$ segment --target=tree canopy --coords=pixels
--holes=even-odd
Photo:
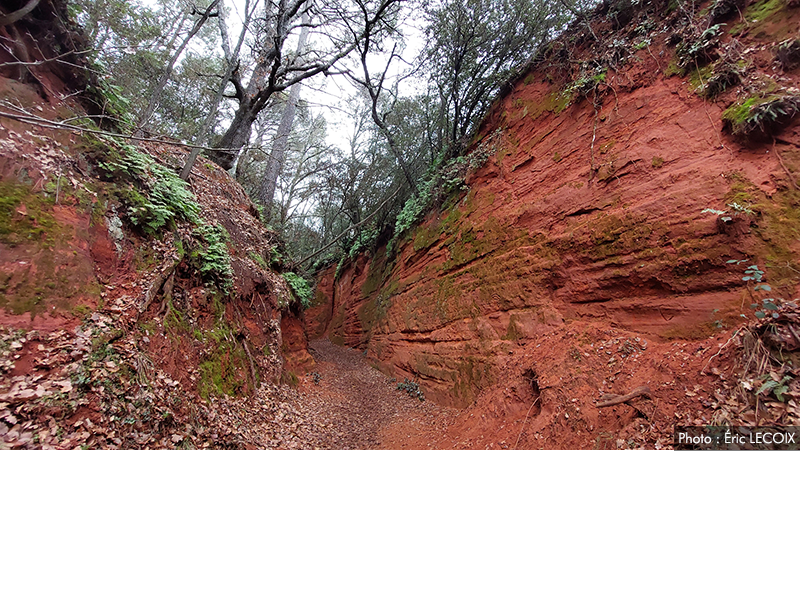
[[[305,266],[337,260],[394,238],[427,210],[446,184],[442,172],[464,149],[501,87],[542,45],[591,3],[537,0],[343,0],[334,3],[317,0],[205,0],[201,3],[164,0],[73,1],[71,10],[96,49],[95,66],[106,74],[107,90],[128,115],[129,126],[149,135],[165,135],[197,146],[184,169],[184,177],[203,146],[211,159],[235,174],[262,211],[263,220],[283,236],[292,261],[316,254]],[[338,103],[331,95],[344,95]]]

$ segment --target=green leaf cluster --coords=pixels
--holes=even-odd
[[[713,59],[716,50],[719,45],[723,32],[721,24],[716,24],[706,29],[698,36],[694,37],[690,37],[679,44],[676,50],[676,54],[678,59],[678,67],[685,72],[687,68],[704,66]]]
[[[757,396],[767,391],[773,393],[780,402],[785,402],[784,396],[789,390],[789,384],[794,380],[789,374],[780,379],[776,379],[779,376],[770,374],[767,380],[762,384],[757,392]]]
[[[357,255],[362,251],[369,250],[375,247],[379,234],[379,230],[373,225],[366,229],[359,231],[354,240],[348,254],[351,260],[354,260]]]
[[[283,276],[295,298],[304,308],[308,308],[312,303],[314,296],[312,287],[307,280],[293,272],[288,272],[283,274]]]
[[[800,95],[792,93],[773,94],[769,97],[753,96],[733,105],[723,112],[722,117],[725,128],[729,130],[735,135],[745,138],[753,138],[767,134],[774,133],[789,123],[800,111]]]
[[[118,196],[126,204],[128,217],[133,224],[138,226],[151,235],[179,220],[198,223],[200,209],[186,183],[175,173],[129,144],[121,144],[115,147],[109,144],[103,160],[98,165],[107,178],[117,183]]]
[[[211,225],[203,223],[194,230],[193,235],[198,243],[197,247],[191,252],[190,257],[195,267],[200,273],[204,280],[214,282],[226,295],[231,293],[233,286],[233,273],[228,245],[229,237],[225,229],[218,225]]]
[[[390,250],[394,248],[396,241],[418,223],[431,208],[439,203],[448,196],[459,193],[467,189],[465,179],[467,169],[474,169],[480,167],[496,149],[496,138],[495,145],[490,149],[481,147],[469,155],[456,157],[444,163],[445,152],[440,153],[428,169],[419,186],[419,193],[409,198],[396,218],[394,235],[389,245]]]

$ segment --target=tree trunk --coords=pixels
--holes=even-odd
[[[252,126],[263,107],[258,103],[254,103],[252,99],[246,99],[241,102],[227,131],[216,145],[217,149],[207,152],[210,158],[225,170],[231,170],[241,150],[247,143],[250,137]]]
[[[278,178],[281,172],[299,98],[302,84],[298,83],[291,87],[289,95],[281,120],[279,124],[268,161],[266,172],[258,191],[258,199],[262,207],[265,219],[268,223],[272,215],[272,210]],[[308,34],[309,17],[307,12],[304,12],[302,18],[302,27],[298,42],[296,53],[298,57],[302,55]]]
[[[265,220],[268,222],[271,218],[278,178],[282,170],[287,146],[290,135],[302,84],[296,84],[290,90],[289,96],[281,118],[267,163],[266,171],[259,187],[257,197],[262,209]]]
[[[250,21],[259,0],[255,0],[252,10],[250,10],[250,0],[246,0],[245,7],[245,18],[242,30],[235,50],[231,53],[227,38],[227,31],[223,17],[219,18],[220,29],[227,66],[225,73],[219,87],[213,104],[196,139],[196,143],[199,147],[205,144],[208,134],[211,129],[226,88],[236,67],[239,53],[243,44]],[[191,171],[200,152],[200,148],[193,148],[182,170],[180,175],[183,180],[188,180]],[[220,0],[220,11],[222,11],[222,1]]]

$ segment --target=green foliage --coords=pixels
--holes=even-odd
[[[374,224],[364,230],[359,231],[354,240],[348,254],[351,260],[354,260],[355,258],[360,252],[374,249],[379,235],[379,232]]]
[[[284,257],[281,251],[276,247],[270,248],[270,255],[269,266],[273,269],[278,270],[282,268],[284,263]]]
[[[755,216],[755,212],[750,207],[735,201],[732,202],[728,203],[728,207],[732,209],[735,213],[740,214],[746,214],[751,216]]]
[[[393,246],[395,240],[411,229],[424,215],[431,206],[430,181],[423,186],[418,195],[413,196],[407,200],[397,217],[395,225],[395,234],[390,246]]]
[[[198,366],[199,373],[198,392],[203,399],[208,400],[213,397],[230,396],[241,394],[247,389],[249,384],[247,374],[249,361],[242,343],[237,342],[236,334],[224,320],[220,320],[217,327],[211,330],[201,331],[198,341],[202,342],[204,349],[204,358]]]
[[[348,255],[342,255],[338,262],[334,275],[334,279],[336,282],[339,278],[344,265],[347,258],[349,258]]]
[[[710,27],[698,35],[689,37],[680,43],[676,50],[678,68],[684,72],[688,69],[694,67],[700,67],[704,66],[714,58],[716,50],[719,46],[720,38],[723,32],[721,25],[717,24]]]
[[[794,93],[784,92],[767,97],[753,96],[733,105],[723,112],[722,118],[725,129],[737,136],[746,139],[758,139],[776,133],[791,122],[794,117],[800,112],[800,95]]]
[[[397,390],[401,391],[405,391],[410,397],[415,397],[421,401],[421,402],[425,400],[424,394],[419,385],[416,381],[409,380],[408,378],[405,378],[403,382],[397,384]]]
[[[90,86],[87,92],[100,96],[104,101],[103,109],[104,117],[109,118],[113,121],[116,128],[130,130],[135,125],[133,116],[130,111],[131,107],[131,102],[124,94],[122,87],[110,83],[103,78],[99,78],[97,87]],[[104,69],[101,64],[93,63],[95,69],[102,72]]]
[[[751,304],[751,308],[755,309],[755,316],[758,318],[765,318],[769,313],[774,318],[778,318],[779,316],[778,312],[781,301],[774,298],[763,298],[760,304],[756,303]],[[754,288],[754,290],[761,289],[768,291],[772,288],[766,285],[759,285]]]
[[[318,273],[323,269],[331,265],[339,259],[338,253],[335,251],[329,251],[325,253],[312,263],[310,270],[311,273]]]
[[[203,223],[194,230],[193,236],[199,244],[190,254],[191,262],[200,273],[204,280],[212,282],[218,286],[225,294],[229,294],[233,287],[233,273],[228,246],[229,237],[225,229],[218,225],[211,225]]]
[[[745,276],[741,279],[746,282],[752,281],[755,282],[761,282],[765,273],[756,265],[750,265],[745,271]]]
[[[734,214],[745,214],[751,216],[755,216],[755,212],[749,205],[745,205],[737,201],[732,201],[727,204],[728,207],[733,210]],[[701,210],[701,213],[710,213],[719,216],[720,220],[725,223],[731,222],[734,218],[726,211],[708,208]],[[729,263],[734,263],[739,264],[743,261],[729,261]]]
[[[597,67],[594,71],[584,75],[572,83],[566,88],[565,93],[571,97],[575,96],[582,97],[590,97],[597,89],[600,84],[605,82],[607,73],[607,67]]]
[[[457,196],[468,189],[465,181],[468,172],[481,168],[490,157],[497,152],[503,130],[497,129],[487,137],[471,152],[444,162],[445,152],[440,153],[429,167],[419,186],[419,193],[406,201],[395,221],[394,235],[389,244],[389,251],[393,250],[397,241],[424,217],[431,208],[441,205],[446,198]]]
[[[767,379],[760,387],[756,393],[758,395],[767,392],[774,394],[777,399],[781,402],[785,402],[784,396],[789,390],[789,384],[793,381],[793,377],[790,375],[786,375],[782,378],[766,375]]]
[[[746,268],[744,277],[741,279],[747,283],[757,283],[753,288],[753,292],[763,291],[768,292],[772,291],[772,287],[763,282],[765,272],[756,265],[751,265]],[[755,309],[755,316],[758,318],[765,318],[769,311],[775,319],[779,316],[776,311],[780,308],[777,303],[783,302],[772,298],[763,298],[760,303],[752,303],[750,308]],[[739,265],[747,262],[747,259],[731,260],[727,261],[728,264],[735,264]]]
[[[295,298],[304,308],[308,308],[311,304],[314,298],[313,289],[307,280],[293,272],[288,272],[283,274],[284,278],[292,292]]]
[[[708,69],[711,70],[706,77],[701,83],[700,91],[700,95],[709,99],[713,99],[726,90],[737,85],[741,82],[744,70],[744,65],[737,63],[733,63],[721,60]]]
[[[127,208],[130,221],[151,235],[179,220],[197,223],[200,209],[186,183],[175,173],[159,163],[152,157],[127,144],[117,144],[97,142],[93,148],[100,153],[98,165],[108,180],[115,182],[117,195]]]
[[[419,194],[410,197],[405,203],[397,217],[395,224],[394,235],[389,245],[392,249],[396,241],[414,226],[425,214],[432,205],[432,198],[437,176],[437,172],[441,164],[444,154],[440,154],[428,170],[425,177],[419,187]]]

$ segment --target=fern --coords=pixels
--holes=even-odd
[[[211,225],[203,223],[194,230],[193,235],[199,240],[199,246],[190,255],[195,266],[200,273],[204,280],[214,282],[226,295],[231,293],[233,286],[233,273],[228,246],[229,237],[226,231],[219,225]]]
[[[177,220],[182,220],[197,223],[200,209],[186,183],[174,172],[157,162],[150,156],[127,144],[121,144],[115,149],[109,148],[106,154],[107,161],[101,161],[99,165],[109,178],[117,180],[130,180],[137,190],[130,190],[119,197],[126,204],[128,217],[133,224],[139,226],[148,234],[153,234]]]
[[[283,274],[284,278],[291,290],[295,298],[304,308],[308,308],[311,304],[314,296],[312,287],[309,284],[307,280],[293,272],[288,272]]]

